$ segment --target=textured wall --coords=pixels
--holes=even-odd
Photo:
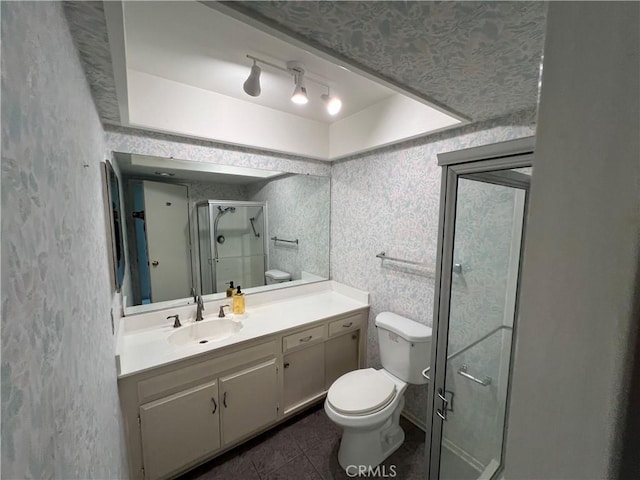
[[[113,151],[179,159],[228,165],[235,165],[284,172],[326,176],[330,174],[331,167],[329,163],[317,160],[310,160],[288,155],[266,152],[235,146],[159,133],[119,127],[107,126],[105,135],[108,148]]]
[[[127,476],[109,312],[111,305],[99,161],[104,160],[103,132],[59,2],[7,2],[2,5],[2,474],[6,478],[123,478]]]
[[[369,320],[368,363],[374,366],[380,365],[374,318],[379,312],[389,310],[416,320],[432,326],[434,285],[433,276],[416,275],[416,269],[396,267],[392,262],[383,264],[375,255],[384,250],[388,255],[433,265],[435,261],[440,197],[440,169],[437,165],[436,154],[533,135],[533,112],[527,112],[422,138],[352,159],[335,163],[332,168],[331,255],[331,273],[334,280],[369,291],[371,295],[371,311]],[[423,422],[426,414],[426,387],[410,386],[406,395],[406,410]]]
[[[330,181],[328,177],[289,175],[258,184],[249,185],[248,189],[251,200],[268,202],[269,268],[291,273],[293,281],[301,278],[301,271],[305,271],[325,278],[329,278],[330,218]],[[290,240],[299,239],[298,245],[270,240],[274,236]]]
[[[194,208],[196,203],[209,200],[231,200],[244,201],[248,200],[247,195],[247,185],[241,185],[218,183],[194,182],[187,184],[189,189],[189,196],[191,208]]]

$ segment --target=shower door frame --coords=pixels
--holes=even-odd
[[[437,396],[438,389],[445,390],[452,278],[453,272],[453,257],[458,185],[458,178],[464,175],[533,166],[535,136],[457,151],[438,155],[438,164],[443,167],[441,185],[441,196],[437,245],[436,278],[434,293],[434,305],[432,347],[430,368],[423,373],[429,382],[429,389],[427,397],[427,431],[425,443],[425,450],[428,479],[433,480],[439,479],[443,426],[443,420],[436,415],[438,405],[443,402]],[[512,381],[513,357],[517,335],[518,299],[525,239],[526,221],[524,221],[522,234],[512,337],[510,352],[510,361],[505,406],[505,416],[502,437],[501,463],[492,478],[502,471],[504,466],[505,442],[508,426],[510,392]],[[528,185],[521,185],[516,181],[501,184],[528,190]],[[527,214],[528,192],[525,198],[524,212],[525,218]],[[447,299],[441,303],[441,298]]]
[[[264,218],[264,231],[262,234],[264,264],[263,272],[267,270],[269,264],[268,235],[268,209],[267,202],[240,201],[226,200],[204,200],[196,204],[196,213],[197,211],[197,206],[206,203],[209,211],[210,239],[210,250],[213,254],[215,250],[216,237],[213,228],[216,214],[211,205],[219,205],[225,208],[230,206],[239,207],[262,207]],[[211,263],[213,278],[213,282],[214,290],[217,285],[217,268],[218,258],[212,258]],[[200,260],[200,246],[198,241],[198,251],[197,256],[199,262]],[[198,280],[198,285],[201,286],[202,276]]]

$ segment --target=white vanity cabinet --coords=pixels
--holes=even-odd
[[[220,448],[220,428],[219,424],[220,412],[218,404],[218,385],[216,380],[140,406],[140,427],[146,478],[156,479],[166,477],[184,464],[199,460]]]
[[[325,389],[328,390],[335,380],[344,374],[359,368],[359,364],[360,350],[359,346],[360,340],[360,329],[347,333],[342,333],[334,338],[330,338],[324,345],[324,349],[325,363],[324,367],[325,375]]]
[[[364,364],[364,348],[360,342],[360,332],[368,318],[361,313],[334,320],[322,325],[300,331],[283,338],[283,397],[284,413],[288,414],[323,396],[335,380],[345,373],[357,369]]]
[[[119,378],[119,391],[125,424],[131,478],[150,480],[173,478],[255,436],[323,398],[332,381],[344,372],[364,366],[367,351],[365,345],[368,311],[368,306],[348,314],[338,315],[239,343],[207,351]]]
[[[285,354],[283,361],[283,397],[284,413],[286,414],[305,404],[323,395],[325,391],[324,372],[324,362],[325,356],[323,343],[319,343]]]
[[[221,420],[222,442],[223,446],[231,445],[243,437],[257,430],[276,421],[278,416],[278,371],[276,359],[272,359],[266,362],[259,364],[224,377],[220,378]]]

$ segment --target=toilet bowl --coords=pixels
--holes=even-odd
[[[399,424],[399,419],[404,403],[403,395],[407,384],[383,370],[363,369],[343,375],[330,387],[325,404],[325,412],[333,422],[344,429],[338,456],[339,463],[345,470],[351,465],[365,465],[375,467],[400,447],[404,440],[404,433]],[[372,394],[370,387],[367,395],[362,391],[365,383],[377,383],[379,390]],[[359,379],[355,374],[365,374]],[[350,403],[349,398],[358,400]]]
[[[421,371],[428,366],[431,341],[431,328],[408,319],[389,312],[382,312],[376,319],[382,366],[380,370],[369,368],[348,372],[336,380],[329,388],[324,406],[326,414],[334,423],[343,428],[343,432],[338,457],[339,463],[345,470],[354,465],[374,468],[400,447],[404,440],[404,433],[399,424],[399,418],[404,406],[404,393],[408,384],[426,383],[426,379],[421,375]]]

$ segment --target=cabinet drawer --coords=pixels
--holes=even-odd
[[[283,352],[286,352],[295,348],[301,347],[321,341],[326,337],[326,325],[321,325],[316,327],[309,329],[290,335],[283,337]]]
[[[331,337],[341,333],[357,329],[361,327],[362,319],[362,315],[355,315],[343,319],[334,321],[329,324],[329,336]]]
[[[276,340],[253,346],[212,359],[149,378],[138,383],[138,399],[141,404],[159,397],[188,387],[216,376],[220,372],[241,366],[277,354],[278,345]]]

